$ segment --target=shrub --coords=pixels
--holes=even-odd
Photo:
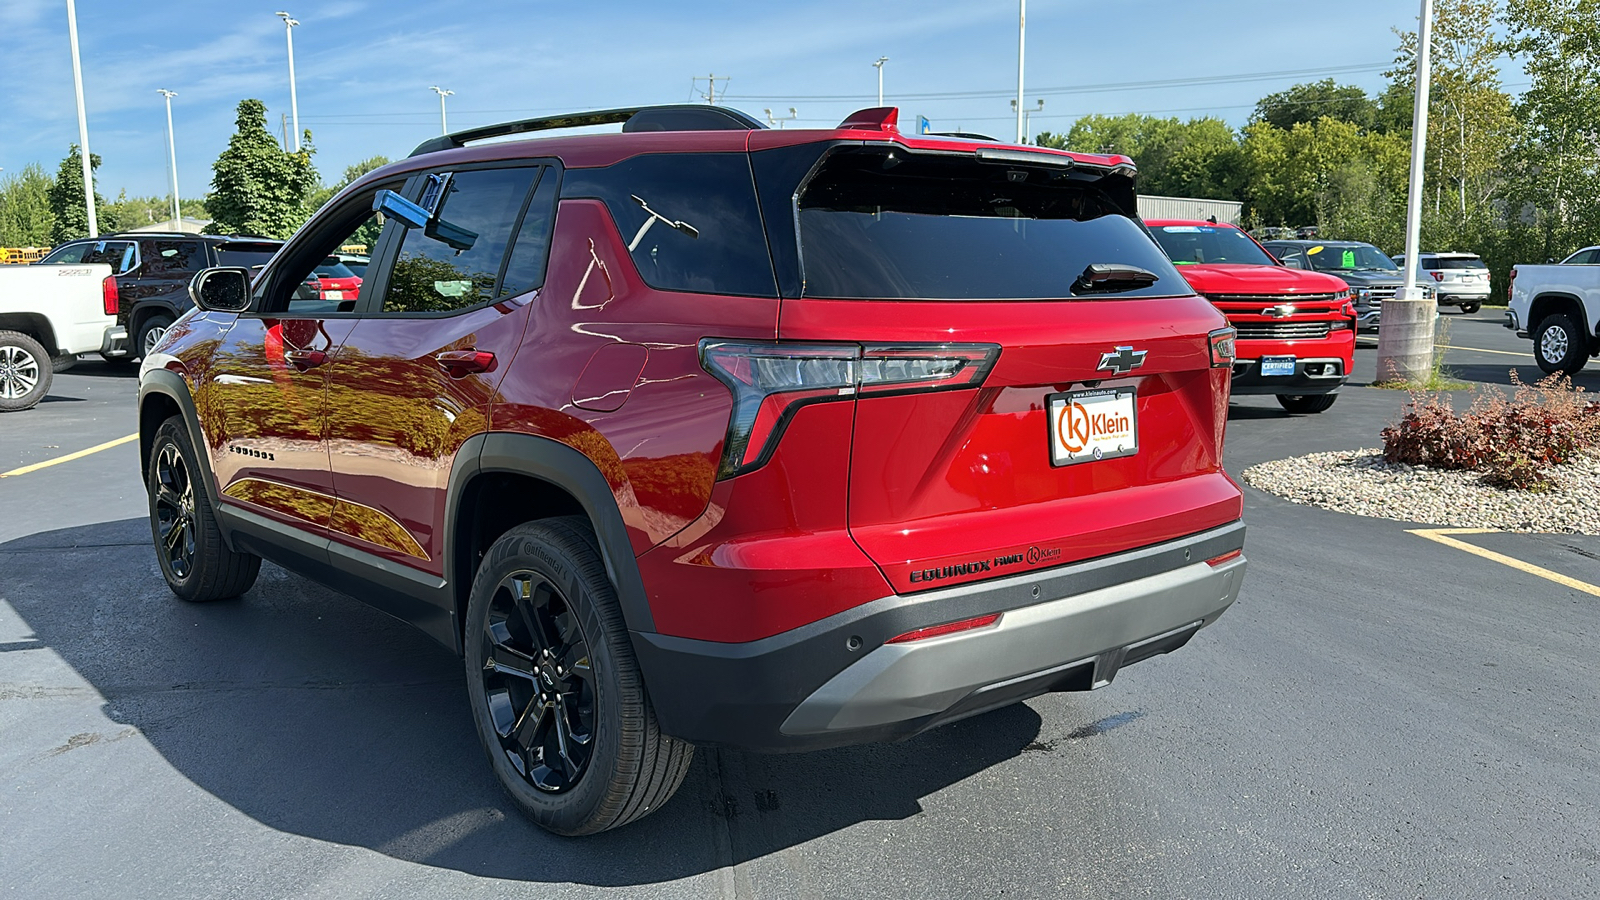
[[[1400,421],[1382,430],[1385,461],[1449,470],[1475,470],[1484,474],[1486,483],[1505,488],[1540,491],[1551,486],[1548,467],[1568,462],[1580,453],[1600,447],[1600,405],[1583,397],[1566,376],[1552,375],[1530,386],[1522,383],[1513,369],[1510,376],[1515,390],[1511,398],[1496,390],[1482,392],[1465,414],[1456,414],[1448,396],[1415,394]]]

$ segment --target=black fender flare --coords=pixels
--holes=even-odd
[[[154,368],[141,373],[138,395],[140,430],[140,479],[142,483],[149,466],[149,453],[150,435],[145,433],[146,424],[143,412],[151,395],[159,395],[172,401],[179,409],[186,426],[199,463],[202,484],[213,509],[219,509],[219,496],[211,461],[209,449],[188,384],[179,374],[167,369]],[[231,539],[224,524],[223,530],[231,545]]]
[[[455,539],[461,500],[470,481],[481,473],[519,474],[544,481],[566,491],[581,504],[594,528],[606,572],[616,592],[629,632],[654,632],[654,624],[643,582],[613,490],[594,462],[582,452],[562,442],[542,436],[508,432],[487,432],[468,438],[457,453],[449,481],[445,519],[446,544],[444,561],[446,577],[458,579],[458,590],[470,592],[471,572],[461,579]]]

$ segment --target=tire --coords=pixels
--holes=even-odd
[[[1296,414],[1314,414],[1324,412],[1334,404],[1338,395],[1334,393],[1317,395],[1277,395],[1277,400],[1286,411]]]
[[[1469,315],[1478,312],[1481,308],[1481,303],[1476,302],[1466,303],[1460,305],[1461,313]]]
[[[1562,313],[1548,316],[1539,322],[1534,335],[1534,355],[1541,370],[1548,374],[1563,373],[1573,376],[1583,369],[1588,359],[1587,338],[1568,314]]]
[[[78,356],[71,354],[55,356],[52,360],[52,371],[55,373],[60,373],[70,370],[78,361]]]
[[[172,324],[174,320],[168,316],[161,313],[150,317],[141,323],[129,357],[136,355],[142,358],[147,355]]]
[[[0,412],[18,411],[32,408],[45,397],[52,383],[53,369],[51,358],[41,344],[33,338],[20,332],[0,331]]]
[[[474,578],[465,623],[465,670],[475,726],[500,786],[536,824],[554,833],[571,836],[592,834],[625,825],[661,807],[679,787],[692,760],[693,746],[660,733],[632,648],[623,616],[587,520],[571,517],[529,522],[507,531],[488,551]]]
[[[247,591],[256,581],[262,558],[230,549],[223,538],[207,494],[199,480],[203,476],[182,417],[173,416],[160,425],[152,443],[146,481],[153,541],[161,571],[173,593],[188,602],[207,602],[235,597]]]

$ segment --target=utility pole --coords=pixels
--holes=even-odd
[[[713,74],[704,77],[708,82],[708,89],[705,95],[704,95],[709,105],[716,105],[716,92],[715,88],[716,82],[718,79],[725,81],[731,80],[729,76],[717,76]],[[692,84],[697,84],[701,77],[696,76],[692,77]]]
[[[1019,0],[1019,44],[1016,110],[1017,115],[1016,126],[1016,143],[1020,144],[1024,142],[1025,130],[1023,100],[1024,88],[1025,28],[1026,20],[1026,0]]]
[[[445,96],[453,95],[454,91],[441,89],[439,86],[431,86],[430,89],[437,93],[439,97],[441,121],[441,134],[448,135],[446,116]]]
[[[782,129],[785,121],[797,120],[797,108],[790,107],[788,116],[778,117],[774,118],[773,111],[769,108],[763,110],[769,125]]]
[[[1019,143],[1026,143],[1031,133],[1031,113],[1037,111],[1042,111],[1045,104],[1044,99],[1037,99],[1035,107],[1025,109],[1023,113],[1024,137]],[[1016,100],[1011,100],[1011,107],[1015,110],[1019,107]]]
[[[1403,285],[1392,300],[1382,303],[1377,371],[1379,381],[1424,381],[1431,366],[1437,304],[1417,286],[1419,239],[1430,88],[1432,0],[1421,0],[1412,144],[1404,254]]]
[[[283,19],[286,29],[286,37],[288,56],[288,64],[291,110],[291,116],[293,127],[293,152],[297,153],[301,150],[300,139],[300,130],[298,119],[292,35],[292,29],[301,24],[284,11],[279,11],[274,14]]]
[[[165,89],[158,89],[158,93],[162,94],[165,99],[167,122],[167,133],[169,148],[169,161],[171,177],[172,203],[172,215],[174,230],[181,230],[178,180],[177,175],[175,151],[175,142],[172,118],[171,98],[176,96],[176,92]]]
[[[883,69],[884,65],[889,59],[886,55],[876,60],[872,65],[877,71],[877,106],[881,108],[884,104],[883,87]]]
[[[89,237],[97,237],[98,233],[91,153],[89,148],[76,21],[74,0],[66,0],[79,131],[81,156]]]

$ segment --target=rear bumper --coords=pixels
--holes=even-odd
[[[730,644],[635,632],[634,643],[663,732],[683,739],[762,751],[792,751],[905,738],[947,722],[1052,691],[1088,690],[1107,684],[1121,667],[1179,648],[1200,628],[1216,619],[1236,599],[1246,564],[1241,556],[1213,568],[1204,561],[1242,548],[1246,528],[1239,522],[1177,540],[1072,565],[912,595],[891,595],[800,628],[754,642]],[[1000,612],[991,626],[908,643],[890,644],[889,639],[916,629]]]
[[[1482,303],[1487,300],[1490,295],[1490,287],[1487,283],[1480,286],[1464,287],[1444,286],[1440,287],[1437,297],[1437,304],[1443,306],[1451,306],[1466,303]]]
[[[126,356],[129,351],[127,329],[120,325],[107,326],[104,332],[99,352],[103,357],[112,358]]]
[[[1260,359],[1237,359],[1234,364],[1231,391],[1233,395],[1289,395],[1300,396],[1335,393],[1345,384],[1349,377],[1345,361],[1334,356],[1296,359],[1294,374],[1290,375],[1261,375]]]

